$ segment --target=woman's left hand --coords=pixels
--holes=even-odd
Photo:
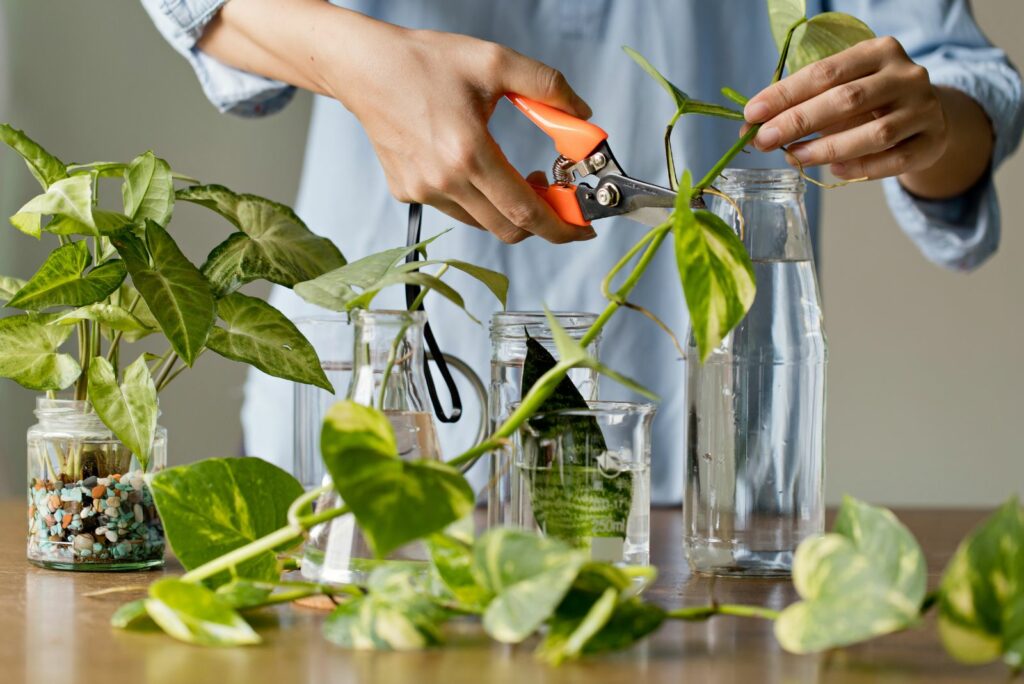
[[[913,62],[895,38],[882,37],[861,42],[850,48],[806,67],[761,91],[746,104],[744,112],[748,124],[763,123],[752,143],[760,151],[770,151],[788,145],[788,153],[806,167],[829,163],[832,174],[842,179],[865,178],[874,179],[916,172],[932,167],[943,155],[949,143],[947,120],[940,91],[930,83],[927,69]],[[813,134],[821,134],[818,138],[803,142],[795,142]]]

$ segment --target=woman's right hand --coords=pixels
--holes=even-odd
[[[392,194],[401,201],[427,203],[463,222],[488,230],[505,243],[516,243],[534,234],[556,244],[594,238],[594,229],[566,224],[531,188],[505,157],[487,129],[488,121],[500,97],[512,91],[587,119],[591,111],[557,70],[500,45],[462,35],[402,28],[321,2],[295,1],[286,13],[270,0],[234,0],[226,4],[204,35],[200,47],[222,61],[334,97],[356,116],[368,134],[382,165]],[[229,42],[232,30],[242,36]]]

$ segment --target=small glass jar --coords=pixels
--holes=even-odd
[[[139,462],[102,422],[87,401],[61,400],[38,397],[35,414],[39,422],[28,430],[28,518],[27,559],[34,564],[51,569],[97,571],[137,570],[162,566],[164,561],[164,531]],[[149,472],[157,471],[166,466],[167,432],[158,425],[150,457]]]
[[[513,405],[521,400],[523,389],[523,368],[527,352],[527,336],[537,341],[557,359],[558,355],[547,317],[543,311],[505,311],[493,314],[490,324],[491,355],[491,376],[488,399],[489,432],[493,432],[511,413]],[[488,527],[503,526],[511,521],[511,509],[510,469],[512,461],[512,446],[490,452],[487,491]],[[554,317],[573,339],[580,340],[597,319],[597,314],[580,312],[553,312]],[[567,373],[585,399],[594,400],[598,395],[598,373],[590,368],[575,368]],[[586,348],[586,352],[597,359],[600,339],[599,335]]]
[[[512,478],[512,525],[540,531],[576,547],[589,550],[592,560],[643,566],[649,564],[651,428],[655,412],[654,404],[645,403],[592,401],[587,409],[567,409],[535,414],[519,429]]]

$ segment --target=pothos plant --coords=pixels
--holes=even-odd
[[[343,401],[331,408],[323,426],[321,452],[343,507],[312,511],[323,488],[303,494],[289,474],[258,459],[222,459],[166,470],[149,478],[171,542],[187,573],[152,583],[145,598],[125,604],[113,617],[114,626],[134,629],[152,621],[174,638],[205,645],[242,645],[261,641],[244,615],[260,607],[327,593],[339,604],[324,622],[323,635],[334,643],[357,649],[418,649],[442,642],[444,621],[458,615],[478,615],[488,636],[504,643],[520,643],[541,631],[537,655],[550,663],[629,646],[670,620],[704,620],[719,614],[771,620],[782,648],[808,654],[916,626],[923,614],[937,606],[941,638],[952,656],[965,662],[986,662],[1001,656],[1015,669],[1024,662],[1024,513],[1016,499],[1008,502],[960,544],[936,592],[927,592],[925,559],[914,536],[888,511],[847,497],[842,504],[832,532],[803,542],[794,558],[793,581],[801,600],[779,612],[761,606],[717,604],[667,610],[642,598],[637,588],[654,577],[654,568],[625,568],[589,560],[586,553],[559,540],[519,530],[493,529],[475,540],[466,522],[475,498],[457,468],[500,446],[555,394],[571,368],[585,366],[611,373],[583,351],[627,299],[658,249],[671,235],[699,352],[704,358],[747,312],[754,295],[753,271],[741,243],[722,221],[699,206],[701,198],[728,163],[758,132],[755,125],[696,183],[688,172],[676,180],[670,145],[666,144],[667,161],[678,199],[670,220],[648,232],[607,275],[602,286],[610,302],[581,341],[574,340],[550,319],[559,356],[531,385],[518,408],[484,441],[447,463],[400,460],[387,416],[374,409]],[[406,566],[383,566],[373,572],[366,586],[333,586],[280,581],[280,571],[295,562],[279,555],[298,544],[314,525],[353,514],[375,554],[381,557],[409,541],[425,539],[430,552],[429,574],[423,576]],[[781,53],[772,80],[872,35],[866,26],[847,14],[827,13],[808,19],[801,0],[769,0],[771,23]],[[630,53],[674,98],[677,108],[665,132],[667,141],[676,122],[687,113],[740,118],[727,107],[692,100],[634,52]],[[335,282],[325,274],[304,295],[352,302],[351,281]],[[217,520],[238,521],[227,536]],[[628,274],[613,292],[614,278],[632,264]],[[742,103],[744,97],[725,88],[728,98]]]

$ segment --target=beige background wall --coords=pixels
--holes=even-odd
[[[1014,491],[1024,494],[1024,404],[1020,391],[1024,377],[1024,161],[1024,154],[1006,164],[998,178],[1004,217],[1001,252],[979,272],[967,275],[946,272],[925,262],[892,222],[877,185],[851,186],[826,195],[823,284],[831,353],[828,404],[828,495],[833,502],[844,492],[888,504],[991,505]],[[138,4],[125,0],[49,3],[26,0],[5,0],[0,8],[0,119],[16,123],[68,159],[83,160],[98,155],[125,160],[151,146],[179,170],[290,203],[295,198],[310,102],[305,96],[278,116],[251,122],[218,115],[203,98],[188,66],[161,41]],[[163,424],[169,429],[173,464],[209,456],[235,454],[240,438],[238,414],[243,368],[216,357],[203,358],[201,371],[179,379],[165,394]],[[6,381],[0,383],[0,497],[19,493],[24,477],[24,432],[31,419],[32,394]],[[1018,32],[1024,21],[1024,4],[1017,0],[983,0],[973,3],[982,28],[1024,66],[1024,47]],[[227,229],[204,212],[178,205],[175,231],[189,255],[199,260]],[[0,230],[0,273],[28,277],[44,252],[42,247],[11,229]],[[32,191],[32,180],[11,154],[0,154],[0,216],[9,216]],[[7,71],[7,98],[2,94]]]

